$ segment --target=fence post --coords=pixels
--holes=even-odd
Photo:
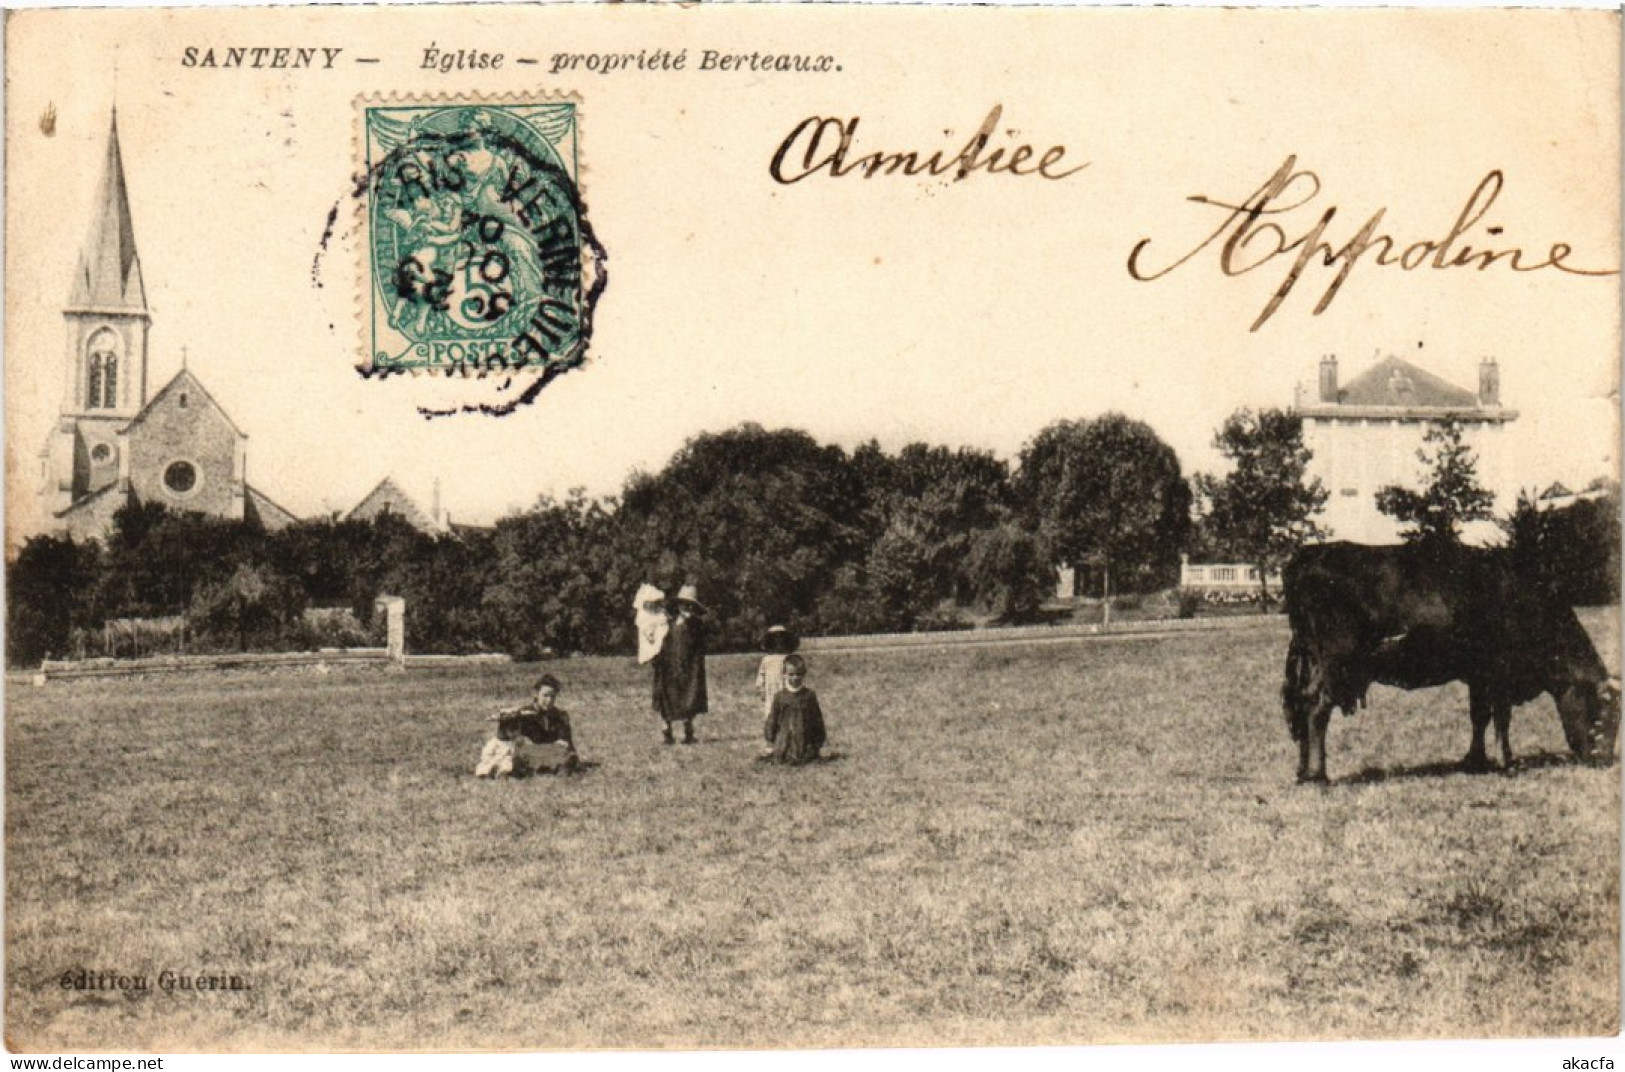
[[[399,666],[404,667],[406,652],[405,617],[407,605],[402,597],[382,595],[376,599],[375,607],[383,609],[387,616],[387,647],[389,658]]]

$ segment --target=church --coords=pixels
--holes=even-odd
[[[66,325],[64,393],[57,423],[41,453],[44,503],[53,533],[78,539],[103,538],[111,529],[115,512],[127,503],[160,503],[174,510],[255,523],[273,531],[297,520],[247,481],[247,436],[185,366],[153,394],[148,391],[148,336],[151,323],[126,187],[115,112],[89,234],[81,251],[63,314]]]

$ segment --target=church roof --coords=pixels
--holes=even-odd
[[[266,530],[276,530],[298,521],[297,515],[283,507],[257,488],[244,482],[245,500],[245,520],[254,519]]]
[[[118,138],[115,111],[109,135],[108,146],[89,235],[81,250],[70,299],[71,307],[146,313],[147,308]]]
[[[106,485],[75,501],[65,508],[54,512],[52,516],[57,519],[64,519],[76,514],[84,512],[104,498],[118,490],[119,485],[116,481]],[[126,490],[126,498],[128,502],[129,494]]]
[[[1348,383],[1339,393],[1339,403],[1352,406],[1435,407],[1455,409],[1478,407],[1479,400],[1473,392],[1457,387],[1444,380],[1397,356],[1388,356]]]
[[[123,432],[127,433],[145,420],[168,395],[183,388],[198,393],[205,402],[217,412],[236,435],[247,438],[226,412],[204,387],[199,379],[187,369],[183,367],[164,387],[159,390],[125,427]]]

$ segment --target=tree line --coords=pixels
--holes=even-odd
[[[1288,412],[1241,410],[1219,429],[1214,443],[1231,465],[1228,474],[1184,476],[1176,453],[1144,423],[1118,414],[1053,423],[1024,445],[1013,466],[987,451],[915,443],[890,454],[872,441],[849,452],[800,432],[747,425],[692,437],[657,473],[633,473],[617,496],[547,498],[486,528],[430,536],[391,514],[366,521],[314,518],[275,531],[141,503],[123,507],[105,541],[30,538],[7,570],[7,660],[19,666],[72,653],[109,621],[162,619],[185,629],[188,650],[291,650],[360,643],[380,593],[405,597],[410,650],[446,652],[501,651],[522,659],[567,652],[606,653],[632,650],[630,595],[646,580],[669,590],[692,580],[714,613],[721,648],[748,648],[769,624],[785,623],[809,635],[956,628],[969,614],[1009,622],[1032,620],[1053,591],[1058,564],[1086,565],[1107,594],[1146,593],[1175,585],[1182,551],[1277,568],[1297,545],[1319,533],[1313,521],[1326,492],[1306,476],[1300,421]],[[1539,539],[1581,538],[1541,522]],[[309,614],[310,608],[348,608],[349,615]]]

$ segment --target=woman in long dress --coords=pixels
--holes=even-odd
[[[683,724],[683,744],[696,743],[692,719],[708,711],[708,702],[705,669],[706,639],[705,607],[698,600],[696,586],[684,585],[674,603],[674,614],[660,652],[653,660],[653,707],[663,722],[664,742],[674,744],[674,723]]]

